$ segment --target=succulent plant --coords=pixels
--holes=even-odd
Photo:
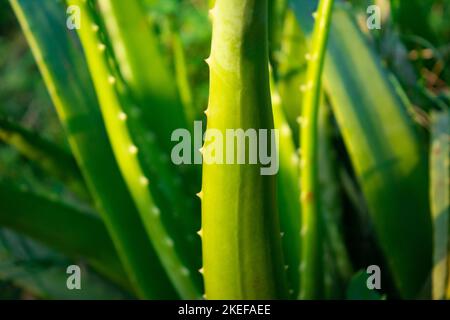
[[[208,0],[200,1],[88,0],[9,0],[32,52],[62,127],[60,134],[69,144],[63,145],[10,117],[6,109],[0,109],[0,160],[4,160],[3,150],[14,150],[15,171],[0,162],[0,260],[20,259],[40,266],[33,269],[19,264],[0,270],[0,281],[4,278],[42,298],[231,299],[311,299],[450,298],[449,218],[448,85],[445,53],[419,62],[407,60],[391,64],[383,46],[388,42],[402,52],[410,49],[410,58],[428,54],[406,43],[397,32],[415,35],[419,31],[406,16],[418,3],[393,1],[392,28],[376,32],[357,25],[353,9],[359,5],[330,0]],[[66,277],[62,264],[83,264],[84,293],[61,291],[61,283]],[[366,287],[367,267],[374,264],[382,269],[382,289],[377,292]],[[429,87],[404,75],[425,70],[434,58],[437,62]],[[172,160],[178,129],[188,138],[182,163]],[[430,41],[448,43],[429,26],[420,33]],[[47,285],[47,291],[32,281],[34,276]],[[28,274],[25,280],[15,276],[13,270]],[[422,131],[416,120],[430,128]],[[212,39],[205,40],[212,25]]]

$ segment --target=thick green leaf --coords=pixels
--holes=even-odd
[[[247,142],[236,142],[236,138],[231,138],[232,147],[217,146],[217,136],[225,137],[228,129],[255,130],[266,129],[269,133],[265,148],[269,152],[275,152],[270,144],[270,132],[274,125],[271,107],[268,62],[268,19],[267,0],[216,0],[210,16],[213,22],[213,33],[211,54],[207,61],[210,67],[210,94],[207,112],[208,126],[203,153],[203,187],[199,195],[202,200],[202,216],[203,270],[207,299],[270,299],[287,297],[284,268],[282,258],[280,232],[275,195],[275,177],[261,174],[262,164],[248,164],[247,154],[251,153]],[[241,158],[234,154],[232,159],[223,152],[214,159],[214,154],[224,150],[230,152],[232,148],[240,150]],[[246,159],[245,164],[238,163],[237,158]]]
[[[300,233],[301,227],[300,202],[297,200],[300,194],[299,185],[299,158],[297,150],[295,147],[293,133],[286,119],[282,106],[282,102],[276,86],[273,82],[271,88],[272,106],[275,128],[279,130],[280,135],[280,139],[278,148],[279,152],[279,171],[277,177],[277,200],[280,219],[280,224],[282,235],[282,240],[283,250],[287,271],[288,282],[290,286],[289,291],[290,298],[297,298],[300,282],[299,277],[300,253]]]
[[[166,154],[170,154],[172,146],[170,136],[175,129],[187,127],[186,117],[178,94],[175,77],[171,73],[162,54],[159,49],[158,39],[152,30],[152,26],[139,0],[124,1],[120,0],[99,0],[98,3],[103,20],[107,29],[109,38],[115,53],[115,58],[122,75],[134,99],[140,105],[142,114],[150,129],[155,133],[158,140]]]
[[[269,12],[269,58],[271,63],[273,75],[277,80],[278,76],[279,53],[281,46],[282,38],[283,26],[286,14],[288,0],[268,0]]]
[[[109,60],[111,56],[109,51],[102,38],[102,34],[96,19],[96,14],[91,1],[69,0],[68,4],[79,6],[81,14],[81,18],[89,27],[85,27],[78,30],[88,65],[99,100],[100,107],[110,141],[124,179],[136,204],[145,228],[160,259],[175,287],[183,298],[190,299],[200,298],[200,278],[193,263],[187,259],[194,254],[195,243],[185,238],[185,234],[178,232],[171,232],[170,225],[163,222],[168,215],[178,214],[181,220],[189,218],[190,210],[164,211],[158,206],[151,188],[159,186],[151,181],[148,164],[152,164],[159,169],[158,175],[171,175],[166,166],[165,173],[154,161],[161,161],[160,153],[156,139],[146,139],[146,134],[141,125],[141,121],[134,121],[130,114],[132,106],[130,99],[119,76]],[[174,198],[173,205],[185,205],[187,201],[180,202],[180,198]],[[136,6],[136,2],[127,2],[130,7]],[[194,229],[190,238],[195,240]],[[169,191],[175,193],[177,189],[169,189]],[[173,184],[173,180],[165,181]],[[162,160],[168,162],[167,157]],[[137,12],[135,7],[132,12]]]
[[[198,120],[197,110],[194,105],[192,90],[189,80],[189,77],[187,67],[185,51],[182,43],[180,34],[181,30],[172,30],[171,34],[172,40],[172,47],[174,58],[174,63],[176,75],[176,79],[181,100],[183,104],[188,123],[194,123],[194,121]]]
[[[125,3],[119,0],[107,1],[101,0],[99,4],[109,37],[115,51],[110,53],[117,59],[119,70],[115,70],[114,66],[110,66],[111,75],[117,75],[116,86],[111,86],[104,77],[98,80],[102,82],[102,88],[111,92],[116,91],[122,114],[126,115],[126,121],[120,121],[129,132],[131,140],[139,151],[138,160],[144,177],[151,181],[148,187],[155,204],[162,212],[161,217],[169,238],[173,239],[175,248],[182,257],[182,265],[177,267],[176,274],[185,267],[190,268],[192,278],[198,287],[201,279],[197,272],[201,264],[200,249],[200,239],[195,235],[200,226],[199,200],[194,196],[198,189],[193,190],[189,187],[196,184],[200,171],[194,166],[175,167],[169,159],[169,152],[174,144],[171,138],[173,132],[186,126],[181,103],[177,96],[175,79],[164,64],[164,60],[159,50],[157,39],[150,28],[145,22],[147,18],[138,0],[130,0]],[[175,38],[175,50],[178,69],[178,80],[188,76],[179,74],[185,62],[178,34],[172,34]],[[111,131],[112,125],[111,118],[106,116],[111,113],[111,103],[100,107],[106,120],[106,126],[112,141],[116,141],[117,130]],[[119,162],[131,191],[135,190],[136,178],[129,174],[127,164]],[[144,221],[148,221],[147,207],[139,206]],[[117,158],[122,159],[122,148],[118,149],[113,143],[113,148]],[[137,192],[132,192],[136,203],[142,203],[141,199],[137,199]],[[188,91],[186,79],[179,81],[184,82],[184,92]],[[189,181],[195,183],[181,183],[182,179]],[[99,85],[97,77],[93,77],[97,85]],[[103,31],[100,27],[99,34]]]
[[[328,37],[334,0],[321,0],[317,13],[317,19],[312,36],[311,49],[306,78],[306,83],[301,87],[304,92],[302,107],[302,117],[300,123],[300,146],[301,150],[300,169],[301,206],[302,222],[302,249],[300,273],[301,280],[300,299],[321,299],[324,293],[323,272],[323,226],[320,209],[319,162],[319,139],[318,135],[319,121],[319,110],[322,88],[322,75],[324,67]]]
[[[299,133],[298,118],[301,114],[301,106],[303,98],[303,92],[299,89],[304,82],[306,74],[306,68],[307,62],[305,56],[307,50],[305,38],[301,30],[294,14],[290,8],[286,15],[285,23],[283,29],[281,48],[279,60],[279,73],[277,83],[282,101],[283,108],[290,126],[293,131],[293,135],[296,147],[299,145]]]
[[[425,286],[431,270],[431,223],[427,193],[428,188],[426,151],[423,147],[403,104],[388,79],[379,59],[370,48],[345,9],[337,5],[334,11],[324,75],[324,83],[345,142],[369,207],[378,240],[386,258],[391,273],[402,296],[406,298],[415,298]],[[316,1],[291,0],[291,4],[304,32],[310,36],[313,23],[312,13],[315,9]],[[366,84],[370,78],[370,85]]]

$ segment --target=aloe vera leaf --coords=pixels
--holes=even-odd
[[[280,219],[280,225],[282,233],[282,243],[287,271],[287,277],[289,286],[289,298],[298,297],[299,281],[300,247],[300,202],[295,199],[300,193],[298,179],[299,181],[299,158],[298,153],[295,147],[293,133],[286,119],[282,106],[283,102],[274,83],[271,83],[271,88],[272,106],[275,128],[279,130],[280,134],[280,139],[278,148],[279,152],[279,172],[277,176],[277,200]]]
[[[182,103],[184,107],[185,113],[189,123],[194,123],[195,120],[197,120],[197,114],[196,109],[194,105],[191,86],[190,86],[185,54],[179,31],[175,30],[172,30],[172,48],[174,57],[174,61],[176,76],[176,80]]]
[[[177,296],[159,261],[142,225],[141,221],[115,161],[103,124],[89,74],[80,50],[79,44],[74,32],[68,31],[65,24],[64,6],[52,0],[39,1],[29,0],[10,0],[11,3],[29,43],[61,120],[67,133],[72,150],[104,221],[133,287],[140,298],[173,298]]]
[[[283,26],[286,14],[288,0],[268,0],[269,10],[269,59],[271,63],[272,69],[275,79],[278,79],[278,74],[279,52],[281,46]]]
[[[202,190],[199,195],[202,200],[202,218],[203,272],[207,299],[263,299],[282,298],[287,296],[279,226],[275,198],[275,176],[261,175],[259,164],[237,164],[236,158],[231,164],[219,164],[207,159],[204,152],[203,177]],[[273,122],[270,98],[268,63],[268,19],[267,0],[216,0],[215,7],[209,12],[213,23],[213,33],[211,55],[207,60],[210,67],[210,97],[207,112],[208,122],[207,131],[219,133],[225,138],[227,129],[273,129]],[[205,137],[204,151],[211,149],[210,138]]]
[[[323,249],[320,210],[319,206],[320,200],[318,168],[318,125],[322,78],[322,73],[325,59],[325,55],[333,4],[334,0],[321,0],[318,9],[316,23],[314,29],[311,50],[311,57],[308,67],[302,105],[302,118],[300,131],[301,165],[300,170],[302,226],[302,247],[301,268],[300,272],[301,280],[300,299],[317,299],[323,295],[323,258],[321,253]]]
[[[449,272],[447,262],[448,264],[450,246],[449,237],[450,224],[449,215],[449,200],[450,196],[449,183],[450,174],[448,165],[450,153],[449,144],[450,130],[449,115],[448,111],[444,111],[440,112],[434,111],[431,115],[432,132],[431,136],[430,165],[430,189],[431,209],[433,220],[433,227],[434,231],[433,236],[434,244],[433,255],[432,298],[437,300],[444,299],[446,294],[447,277]]]
[[[0,117],[0,139],[12,146],[23,155],[40,166],[44,170],[65,182],[73,191],[84,198],[88,198],[88,193],[82,177],[75,160],[71,154],[62,148],[39,136],[39,134],[28,130],[19,125]]]
[[[138,0],[99,0],[98,2],[118,64],[122,75],[130,90],[131,94],[141,107],[142,114],[149,126],[155,133],[163,149],[169,155],[173,146],[170,138],[173,131],[179,128],[186,128],[187,124],[183,108],[177,91],[176,80],[171,73],[159,49],[158,40],[152,29],[151,23]]]
[[[157,135],[147,128],[145,119],[141,115],[142,108],[135,104],[128,90],[128,84],[124,82],[122,76],[114,63],[109,63],[105,66],[109,69],[108,84],[104,80],[98,84],[117,96],[117,102],[122,108],[119,114],[119,120],[125,124],[131,139],[134,143],[132,148],[136,147],[140,168],[143,172],[139,178],[139,185],[145,188],[148,184],[149,195],[153,199],[157,212],[161,212],[160,227],[165,228],[164,233],[169,242],[173,241],[174,251],[172,257],[168,254],[167,259],[176,258],[180,260],[166,263],[173,263],[172,267],[173,277],[184,278],[185,284],[180,283],[180,290],[184,290],[187,298],[193,298],[193,292],[189,293],[186,291],[196,289],[186,287],[192,283],[198,289],[201,283],[201,277],[197,271],[201,265],[201,243],[196,234],[200,227],[200,214],[197,214],[197,207],[198,199],[194,197],[187,197],[186,194],[195,193],[181,183],[181,179],[158,142]],[[148,230],[152,230],[147,208],[140,207],[140,212],[146,224],[145,225]],[[194,181],[193,186],[197,184],[194,170],[183,177],[190,181]],[[104,53],[107,61],[115,60],[111,51],[107,48]],[[100,24],[99,33],[102,40],[102,22],[92,10],[93,18]],[[136,179],[130,183],[130,190],[135,186]],[[107,110],[109,105],[102,105],[102,110]],[[159,236],[149,231],[150,237]],[[163,256],[165,251],[160,246]],[[137,193],[131,194],[138,198]],[[122,153],[123,150],[115,151]],[[112,84],[110,78],[114,79]],[[189,274],[190,279],[186,280]]]
[[[182,298],[191,299],[200,297],[200,283],[192,272],[192,266],[183,261],[183,246],[187,245],[189,241],[174,241],[177,234],[169,232],[162,220],[162,212],[156,205],[149,187],[151,182],[145,169],[142,165],[143,160],[141,156],[152,156],[152,152],[148,152],[147,148],[139,150],[137,142],[137,137],[144,138],[140,133],[134,140],[132,131],[140,132],[140,128],[132,128],[139,123],[128,121],[127,109],[129,102],[124,94],[119,92],[120,79],[116,76],[108,61],[108,51],[100,36],[100,31],[92,27],[96,24],[91,4],[82,0],[68,0],[69,4],[79,6],[82,19],[88,27],[78,29],[83,48],[96,90],[107,131],[119,166],[140,214],[145,228],[162,263],[165,268],[170,279]],[[188,212],[181,212],[178,214],[188,214]]]
[[[110,282],[98,275],[91,269],[85,266],[85,264],[79,261],[75,262],[68,259],[41,245],[35,241],[9,230],[0,229],[0,280],[13,283],[16,286],[23,289],[29,294],[36,298],[45,299],[81,299],[85,300],[116,299],[125,299],[130,297],[127,294]],[[82,290],[68,290],[67,283],[68,274],[66,273],[67,267],[74,264],[78,264],[81,269],[81,286]]]
[[[197,166],[193,170],[185,166],[179,172],[168,160],[173,147],[171,136],[174,130],[186,127],[184,111],[189,111],[190,115],[194,116],[193,106],[183,106],[177,96],[175,80],[170,73],[158,48],[157,38],[151,31],[151,22],[147,25],[148,17],[144,14],[139,1],[133,0],[126,3],[117,0],[109,1],[100,0],[101,17],[106,23],[109,38],[104,35],[105,44],[111,44],[115,50],[106,50],[110,60],[118,61],[111,66],[111,73],[115,79],[117,90],[121,98],[125,114],[129,123],[130,132],[138,147],[145,155],[146,160],[144,166],[153,167],[156,172],[151,178],[160,185],[164,184],[165,195],[158,195],[157,190],[150,185],[156,202],[162,197],[169,198],[168,201],[178,207],[178,220],[185,220],[183,224],[190,225],[189,238],[198,230],[200,215],[195,213],[198,200],[193,196],[195,192],[190,187],[198,188],[200,175],[200,171]],[[184,98],[191,99],[186,70],[178,70],[185,68],[184,54],[179,38],[175,48],[177,59],[176,64],[178,73],[176,79],[182,82]],[[192,184],[181,186],[181,178],[191,180]],[[141,83],[134,88],[134,82],[147,80],[148,84]],[[150,73],[142,74],[142,68],[147,68]],[[159,90],[161,85],[167,86],[166,91]],[[97,17],[96,22],[102,25],[103,21]],[[140,37],[129,36],[142,32]],[[178,118],[172,117],[172,113],[176,113]],[[142,42],[146,43],[146,48],[142,47]],[[177,33],[173,33],[175,38],[179,37]],[[146,140],[140,144],[138,140]],[[150,122],[147,117],[153,118]],[[160,110],[155,113],[155,108]],[[148,138],[142,139],[143,135]],[[154,101],[150,101],[153,96]]]
[[[139,181],[145,184],[146,179],[153,181],[148,185],[156,205],[161,210],[163,223],[168,228],[167,232],[174,241],[176,249],[189,269],[194,273],[195,282],[200,283],[201,277],[195,272],[200,265],[200,241],[195,234],[200,224],[200,214],[195,213],[199,202],[190,186],[198,188],[200,173],[196,166],[192,171],[185,166],[180,172],[169,162],[168,151],[160,141],[166,140],[156,128],[161,125],[161,121],[148,121],[147,117],[155,118],[157,115],[146,104],[154,108],[170,109],[164,93],[159,92],[158,85],[153,89],[154,98],[161,99],[160,104],[139,98],[139,94],[133,95],[133,85],[129,83],[137,80],[128,79],[124,74],[130,69],[137,79],[145,76],[137,74],[142,71],[138,68],[144,61],[148,63],[149,56],[131,57],[138,49],[138,47],[144,39],[154,49],[148,48],[149,54],[156,57],[148,67],[159,62],[162,58],[156,47],[156,39],[145,27],[144,38],[132,40],[128,35],[140,32],[147,18],[141,12],[139,1],[134,0],[127,3],[125,9],[121,1],[100,1],[101,16],[107,23],[110,39],[103,34],[100,35],[107,47],[105,52],[108,60],[114,62],[109,64],[109,81],[113,79],[116,92],[122,107],[120,117],[124,117],[131,137],[139,151],[139,158],[143,173]],[[171,135],[173,130],[182,128],[180,122],[175,119],[166,130]],[[95,23],[99,23],[99,33],[104,31],[102,20],[93,12]],[[162,79],[170,79],[165,83],[170,86],[174,80],[168,72]],[[170,110],[161,115],[165,121],[172,116]],[[171,94],[173,109],[178,101],[175,94]],[[182,185],[181,178],[194,182],[188,185]],[[150,76],[149,81],[157,81],[158,75]],[[116,53],[109,49],[110,44],[116,48]],[[141,88],[148,95],[151,89]],[[123,56],[124,46],[129,54]],[[111,84],[106,84],[102,81],[106,88],[111,88]],[[182,114],[178,110],[172,109],[178,114]],[[147,86],[156,86],[150,82]],[[123,14],[123,10],[127,10],[127,14]],[[159,72],[157,68],[151,72]],[[183,266],[182,271],[186,273]]]
[[[342,6],[335,6],[324,74],[324,87],[330,98],[333,110],[341,130],[360,184],[363,190],[375,228],[376,234],[399,292],[404,298],[415,298],[425,284],[431,269],[431,223],[427,193],[427,162],[424,150],[410,118],[382,68],[379,59],[365,42],[364,38],[350,18],[347,11]],[[311,30],[315,1],[290,0],[303,31],[309,36]]]
[[[292,10],[287,10],[285,22],[283,30],[281,46],[279,62],[279,71],[278,84],[279,90],[283,103],[283,109],[286,115],[288,121],[293,131],[294,140],[297,146],[299,145],[298,137],[299,131],[297,120],[301,113],[301,105],[303,98],[302,91],[299,89],[305,80],[307,62],[305,57],[307,52],[306,42],[295,16]]]
[[[67,205],[27,192],[22,191],[0,184],[0,225],[14,230],[32,237],[74,258],[85,258],[97,270],[125,288],[130,288],[129,283],[110,238],[101,220],[91,214],[82,212]]]
[[[172,47],[174,58],[175,75],[178,89],[188,124],[194,124],[195,121],[200,121],[203,114],[195,107],[194,102],[193,91],[190,82],[187,61],[180,33],[181,30],[171,30],[172,42]],[[191,195],[195,193],[201,184],[201,166],[195,166],[190,168],[182,168],[185,170],[181,172],[183,178],[193,182],[189,185],[196,189],[187,188],[186,194]],[[195,212],[200,211],[199,202],[195,202]],[[197,224],[199,215],[194,218]],[[198,154],[198,149],[193,151]]]
[[[341,281],[345,282],[349,280],[353,272],[347,249],[343,238],[342,221],[342,208],[339,180],[337,174],[337,167],[335,164],[337,160],[337,156],[333,151],[331,117],[331,110],[323,101],[319,108],[318,133],[319,185],[320,186],[321,214],[324,224],[324,230],[326,241],[328,244],[332,262],[334,264]]]

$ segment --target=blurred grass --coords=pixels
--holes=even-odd
[[[27,43],[7,0],[0,0],[0,115],[33,130],[38,131],[44,136],[60,145],[66,145],[66,140],[43,81]],[[28,161],[24,158],[14,149],[0,142],[0,174],[2,180],[23,188],[28,188],[60,196],[64,193],[63,186],[39,171]],[[22,279],[18,277],[7,276],[6,264],[15,265],[21,258],[5,248],[3,241],[0,248],[1,256],[0,277],[0,299],[30,299],[40,292],[39,286],[32,282],[25,281],[32,286],[24,290],[24,280],[27,276],[25,272]],[[2,236],[5,231],[1,230]],[[69,197],[66,193],[65,197]]]
[[[67,142],[43,81],[30,50],[7,0],[0,0],[0,115],[29,129],[39,132],[45,137],[59,145],[67,147]],[[61,195],[64,191],[62,185],[38,170],[15,150],[0,142],[0,176],[4,179],[12,181],[16,184],[41,189],[45,187],[47,191]]]
[[[60,144],[65,144],[65,139],[61,127],[47,92],[43,81],[38,71],[37,67],[24,36],[20,29],[15,17],[7,0],[0,0],[0,84],[0,114],[5,114],[14,121],[20,123],[29,128],[43,133],[44,135]]]

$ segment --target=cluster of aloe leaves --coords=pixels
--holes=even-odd
[[[70,151],[0,115],[0,139],[51,177],[61,182],[72,196],[71,202],[0,179],[0,227],[0,261],[31,260],[7,243],[18,241],[37,257],[51,261],[55,254],[63,264],[31,269],[20,265],[4,268],[0,266],[0,279],[7,279],[41,298],[240,299],[378,299],[382,297],[450,299],[449,192],[449,119],[447,103],[441,101],[430,113],[431,134],[425,136],[411,116],[412,105],[400,82],[383,65],[379,55],[357,25],[351,7],[337,0],[230,0],[200,1],[201,16],[209,15],[212,27],[211,52],[202,68],[209,68],[209,106],[194,89],[208,85],[193,67],[176,13],[158,17],[149,13],[162,0],[9,0],[28,42],[52,100],[70,146]],[[260,165],[207,163],[177,166],[171,162],[172,132],[180,127],[193,131],[193,121],[203,121],[208,129],[224,132],[228,129],[279,129],[279,173],[273,177],[260,175]],[[83,289],[79,292],[65,290],[65,265],[83,262]],[[382,292],[371,292],[366,285],[366,268],[373,263],[382,268]],[[67,7],[77,8],[81,25],[77,31],[67,27]],[[201,158],[210,141],[207,135],[203,146],[193,145],[192,157]],[[45,292],[36,283],[44,283]],[[28,275],[15,276],[14,271]]]

